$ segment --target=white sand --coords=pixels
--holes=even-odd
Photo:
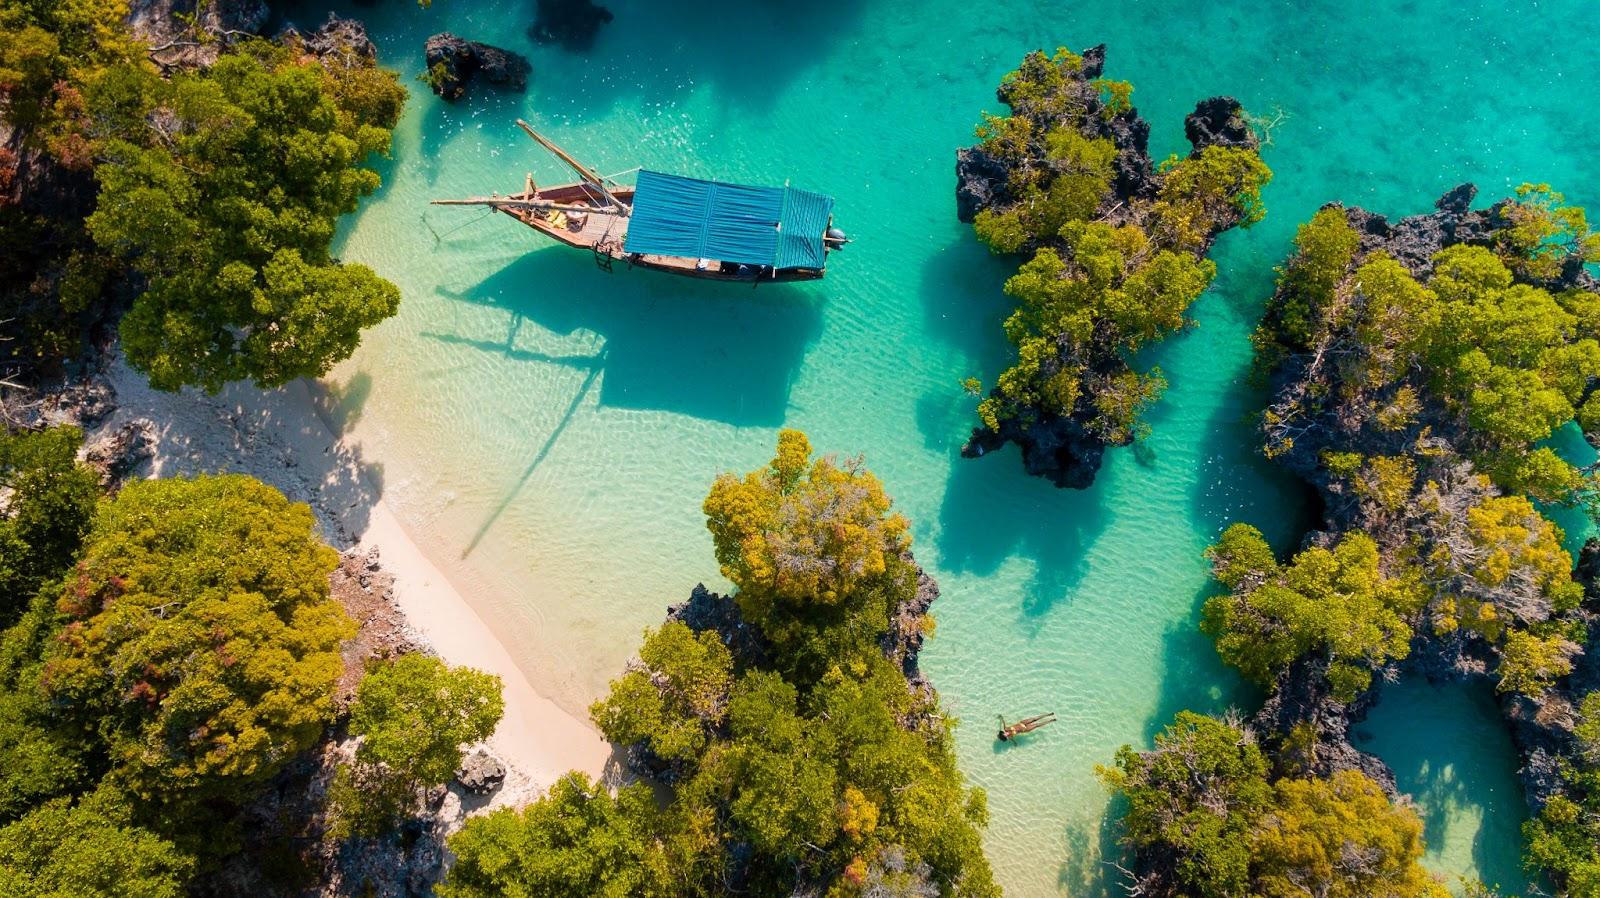
[[[223,472],[245,472],[282,490],[291,499],[310,504],[326,539],[338,549],[377,546],[384,569],[395,576],[394,596],[411,624],[449,664],[466,665],[498,675],[504,683],[505,715],[488,744],[512,771],[493,805],[526,802],[572,768],[599,777],[612,752],[597,731],[536,692],[492,630],[457,589],[418,548],[366,475],[360,447],[342,441],[318,412],[312,386],[300,381],[278,390],[262,391],[245,384],[231,386],[214,398],[194,389],[173,395],[154,391],[118,358],[108,373],[119,407],[88,439],[141,417],[153,423],[158,439],[148,473],[155,476]]]

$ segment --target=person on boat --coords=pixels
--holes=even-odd
[[[1050,712],[1045,714],[1027,718],[1016,723],[1007,725],[1002,714],[999,718],[1000,728],[997,734],[997,739],[1003,742],[1010,741],[1020,735],[1031,732],[1056,720],[1054,713]]]

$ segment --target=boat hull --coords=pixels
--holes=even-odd
[[[809,281],[824,278],[825,268],[789,268],[775,270],[759,266],[727,264],[712,260],[627,252],[624,248],[628,218],[605,211],[588,185],[578,183],[509,196],[509,200],[536,200],[574,206],[590,206],[594,212],[543,212],[515,207],[497,207],[499,211],[553,240],[570,247],[591,252],[603,269],[613,270],[614,263],[703,280],[752,283]],[[633,188],[622,188],[611,191],[618,201],[629,205],[633,196]]]

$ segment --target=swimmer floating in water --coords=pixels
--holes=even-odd
[[[999,718],[1000,728],[997,734],[997,739],[1002,742],[1009,741],[1022,734],[1029,733],[1042,726],[1055,722],[1056,718],[1053,712],[1027,718],[1016,723],[1007,725],[1002,714]]]

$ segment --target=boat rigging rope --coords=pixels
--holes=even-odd
[[[480,215],[446,231],[442,234],[436,231],[428,220],[425,213],[419,217],[434,237],[436,245],[442,242],[443,238],[460,230],[495,213],[498,210],[492,207]]]
[[[617,183],[616,178],[620,176],[634,173],[639,171],[643,168],[635,165],[635,167],[608,175],[601,175],[602,180],[610,182],[616,186],[623,186]]]

